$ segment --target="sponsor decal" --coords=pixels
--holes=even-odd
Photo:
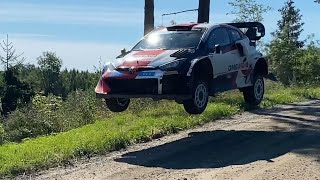
[[[242,63],[230,65],[228,67],[228,71],[235,71],[241,69],[245,69],[249,67],[249,63],[248,62],[244,62]]]
[[[249,79],[250,75],[252,72],[253,71],[252,64],[250,64],[249,68],[245,70],[241,70],[241,71],[244,76],[246,85],[248,82],[249,84]]]
[[[147,77],[151,76],[155,76],[155,72],[141,72],[140,71],[139,76],[145,76],[143,77],[149,76]]]

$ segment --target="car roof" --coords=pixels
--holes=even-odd
[[[177,24],[172,26],[168,26],[167,28],[174,27],[189,27],[193,29],[194,28],[206,28],[210,30],[211,29],[218,27],[225,27],[235,29],[239,29],[235,27],[227,24],[225,23],[214,24],[204,23],[186,23],[184,24]]]
[[[209,29],[219,25],[220,24],[212,24],[204,23],[200,23],[194,26],[195,27],[208,28]]]
[[[225,23],[214,24],[202,23],[201,23],[194,26],[195,27],[204,28],[213,29],[211,28],[221,27],[225,27],[233,29],[239,29],[235,27]]]
[[[172,29],[168,31],[176,32],[174,31],[180,29],[180,32],[187,32],[192,30],[201,29],[205,29],[209,30],[206,32],[209,33],[215,28],[222,27],[224,27],[237,30],[237,31],[241,32],[241,30],[233,26],[229,25],[225,23],[216,24],[202,23],[187,23],[183,24],[178,24],[170,26],[165,27],[165,26],[158,28],[151,32],[165,32],[169,30],[167,29]]]

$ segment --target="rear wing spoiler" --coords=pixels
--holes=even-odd
[[[265,28],[263,24],[259,22],[244,22],[242,23],[227,23],[227,24],[235,27],[239,29],[252,41],[257,41],[261,39],[261,38],[265,36]]]

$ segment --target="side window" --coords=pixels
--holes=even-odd
[[[229,29],[231,36],[233,42],[235,42],[241,39],[242,39],[241,36],[238,31],[237,31],[233,29]]]
[[[211,33],[208,39],[208,47],[210,48],[214,48],[216,44],[217,45],[224,46],[231,44],[231,43],[227,30],[224,28],[216,28],[218,29],[214,29]]]

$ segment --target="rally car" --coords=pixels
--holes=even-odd
[[[256,41],[265,36],[265,28],[261,23],[255,22],[249,22],[245,23],[230,23],[214,25],[206,24],[184,24],[171,26],[155,30],[144,37],[128,52],[125,51],[113,61],[107,63],[102,71],[101,77],[95,89],[98,98],[104,98],[109,109],[114,112],[120,112],[124,111],[128,108],[131,98],[151,98],[155,100],[167,99],[174,100],[178,103],[183,105],[186,111],[191,114],[201,114],[206,108],[208,102],[209,96],[213,96],[217,93],[235,89],[239,89],[243,94],[245,102],[253,106],[260,104],[264,95],[264,79],[268,74],[268,64],[266,59],[256,48]]]

